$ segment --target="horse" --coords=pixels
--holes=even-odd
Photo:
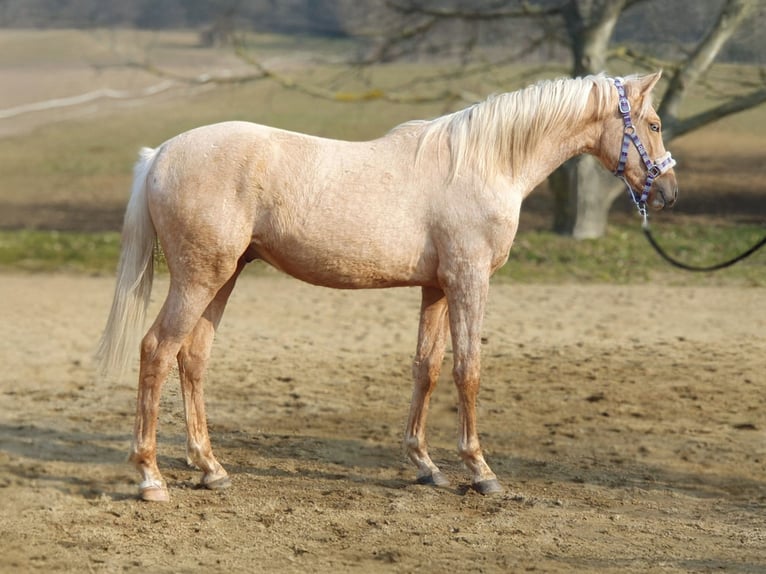
[[[416,352],[412,366],[414,383],[404,437],[405,450],[417,469],[416,483],[444,486],[449,481],[427,453],[426,424],[429,400],[438,379],[449,336],[453,351],[453,376],[458,398],[458,454],[471,476],[471,486],[482,495],[502,491],[501,483],[482,455],[475,406],[479,388],[481,332],[491,275],[506,262],[516,233],[523,199],[557,167],[577,154],[589,153],[626,182],[635,196],[655,211],[675,203],[678,191],[672,160],[663,145],[659,118],[652,105],[651,94],[661,72],[616,79],[603,75],[540,81],[519,91],[496,94],[464,109],[429,120],[409,121],[375,140],[356,142],[333,140],[246,122],[222,122],[185,131],[153,149],[141,149],[125,214],[114,297],[98,353],[103,372],[125,371],[134,348],[140,352],[136,417],[129,459],[141,475],[139,497],[149,501],[169,501],[169,491],[156,462],[156,436],[161,387],[177,363],[186,420],[187,460],[202,471],[200,486],[212,489],[227,488],[232,480],[212,452],[203,399],[203,378],[216,330],[238,277],[249,261],[261,260],[291,276],[315,285],[344,289],[419,286],[422,294]],[[151,327],[140,337],[153,279],[154,254],[157,244],[164,254],[170,276],[168,294]]]

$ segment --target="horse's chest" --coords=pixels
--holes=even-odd
[[[484,207],[481,214],[481,220],[479,224],[482,230],[481,235],[485,241],[490,254],[491,268],[495,270],[506,262],[518,228],[521,200],[510,194],[504,194],[500,199],[494,202],[488,202]]]
[[[496,193],[486,196],[483,202],[477,202],[474,226],[482,230],[481,234],[495,251],[507,252],[512,243],[518,228],[521,200],[517,195],[506,192]]]
[[[492,271],[496,270],[506,262],[518,228],[518,218],[510,218],[498,223],[495,233],[490,242],[492,254],[491,255],[491,267]]]
[[[483,198],[470,198],[470,200],[456,201],[450,205],[444,205],[441,211],[442,218],[438,226],[440,232],[435,235],[441,260],[471,261],[485,261],[493,272],[506,261],[518,227],[520,201],[513,201],[504,196]]]

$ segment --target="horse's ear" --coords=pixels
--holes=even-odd
[[[641,98],[648,96],[659,81],[662,75],[662,69],[654,73],[643,76],[636,79],[638,90],[638,97]]]

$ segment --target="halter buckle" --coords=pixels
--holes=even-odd
[[[631,109],[631,107],[629,102],[626,97],[621,97],[619,101],[619,103],[618,107],[621,114],[626,115],[630,113]]]
[[[659,165],[655,163],[648,168],[648,174],[652,179],[656,179],[658,177],[662,174],[662,170],[660,166]]]

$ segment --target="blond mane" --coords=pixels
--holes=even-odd
[[[464,167],[471,166],[484,178],[491,177],[501,170],[510,168],[510,173],[517,173],[529,155],[564,122],[575,123],[582,121],[588,112],[589,97],[594,88],[598,109],[604,111],[616,96],[612,80],[602,74],[580,78],[566,78],[542,81],[516,92],[497,94],[464,109],[435,119],[426,123],[420,141],[419,153],[435,144],[446,143],[450,153],[450,178],[455,179]]]

